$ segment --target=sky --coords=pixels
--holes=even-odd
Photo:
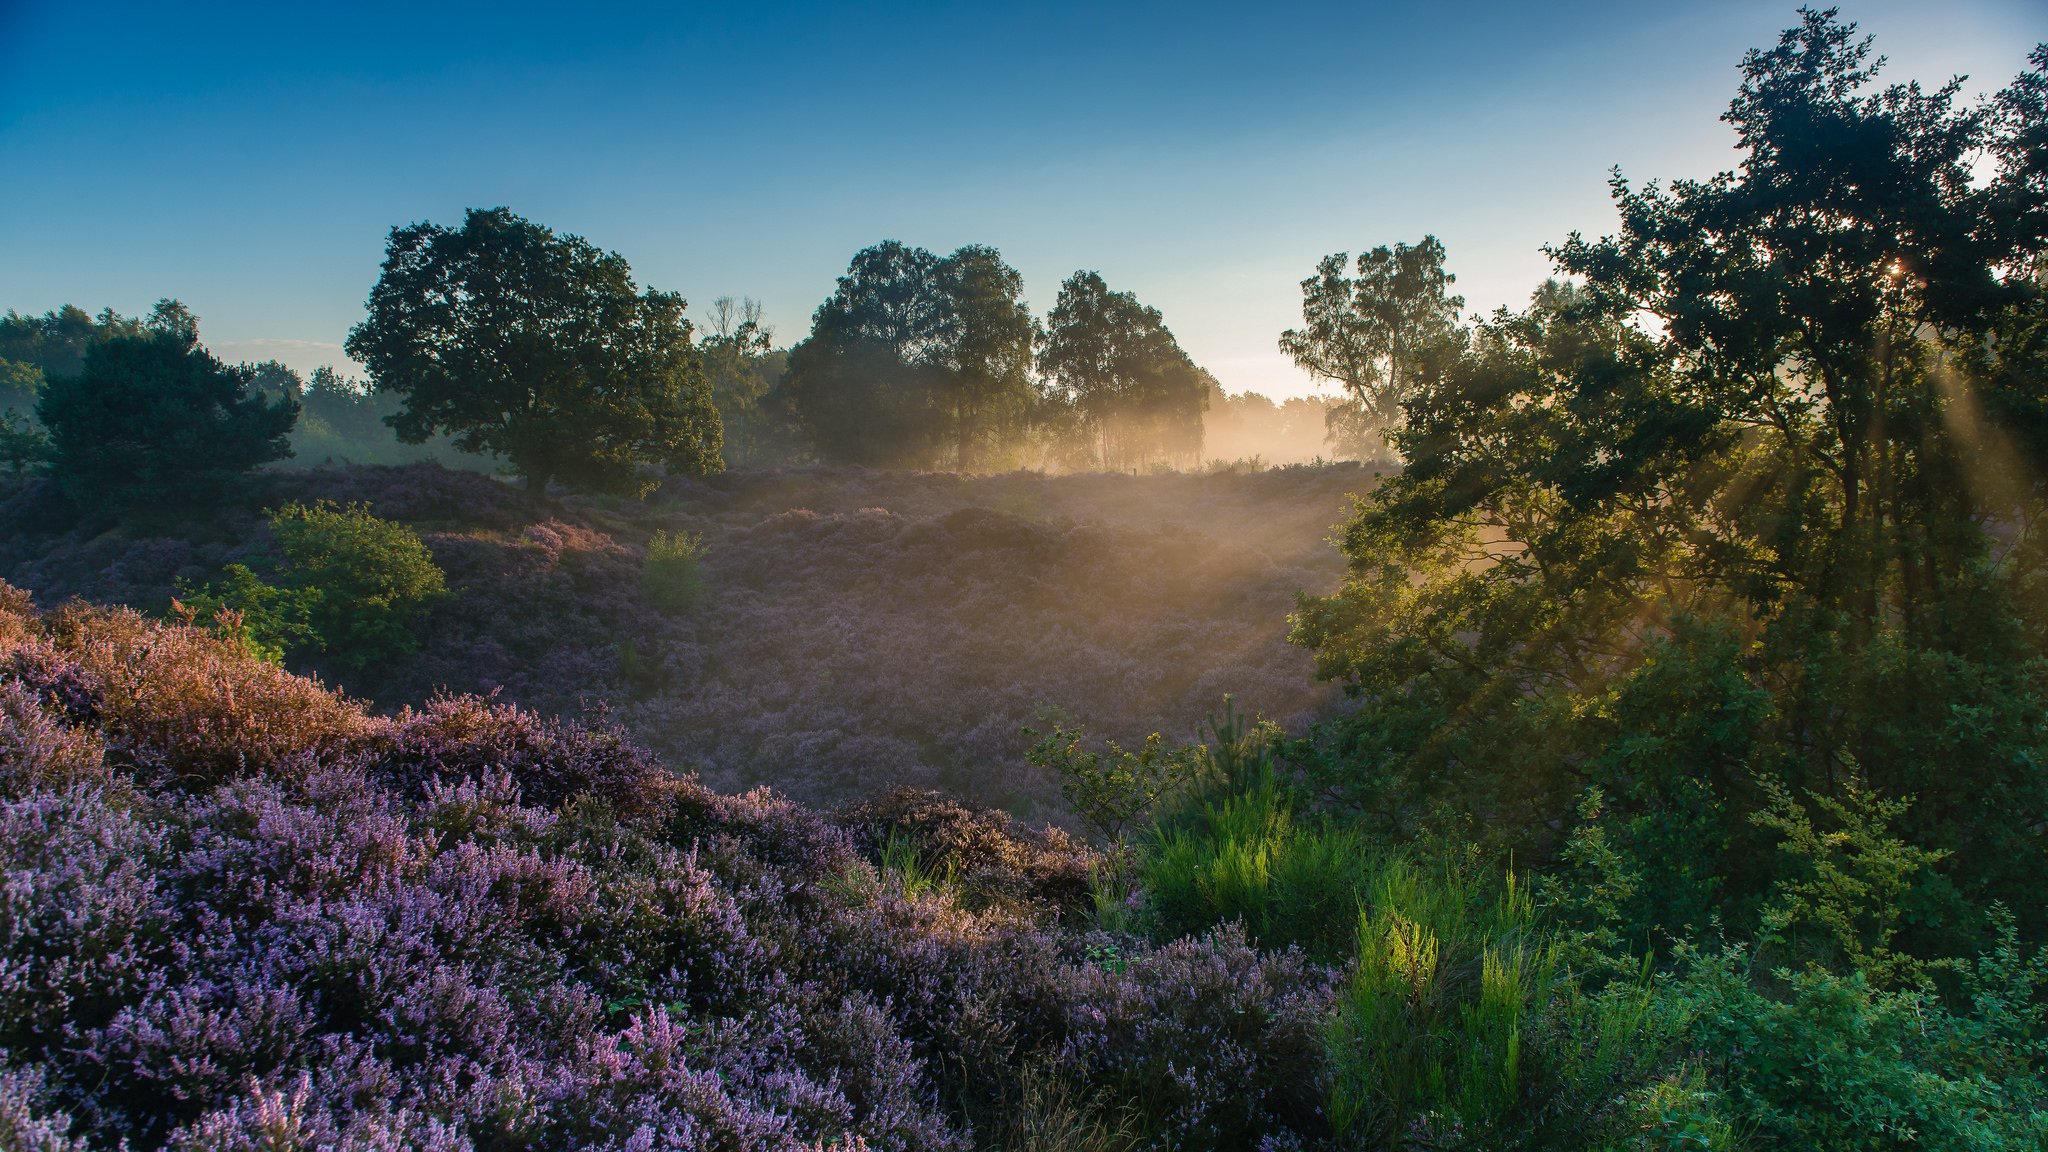
[[[1278,334],[1299,320],[1300,284],[1325,254],[1438,236],[1471,311],[1519,305],[1551,269],[1541,245],[1611,231],[1610,170],[1641,180],[1708,176],[1736,163],[1725,111],[1745,49],[1767,46],[1798,18],[1789,2],[1636,3],[896,4],[81,4],[0,2],[0,308],[39,313],[66,303],[135,314],[172,295],[200,316],[202,339],[224,359],[346,364],[339,345],[363,311],[391,227],[423,220],[458,225],[465,208],[499,206],[626,256],[641,284],[685,293],[695,313],[722,294],[760,299],[780,344],[798,341],[855,250],[888,238],[944,253],[966,243],[994,244],[1021,273],[1034,310],[1048,310],[1064,277],[1087,268],[1160,310],[1183,346],[1229,390],[1303,396],[1316,386],[1276,349]],[[1890,60],[1884,78],[1936,84],[1963,73],[1971,94],[2002,88],[2048,34],[2048,0],[1872,0],[1842,5]]]

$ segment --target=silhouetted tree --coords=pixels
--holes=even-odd
[[[66,305],[41,316],[25,315],[9,310],[0,320],[0,360],[31,366],[47,378],[77,375],[82,370],[85,354],[90,346],[115,336],[143,334],[145,322],[104,309],[96,319],[76,306]]]
[[[1142,304],[1130,293],[1110,291],[1099,273],[1077,272],[1064,283],[1048,317],[1038,364],[1058,400],[1076,414],[1099,465],[1120,470],[1163,456],[1184,463],[1199,462],[1202,444],[1202,420],[1211,390],[1220,390],[1213,377],[1193,363],[1165,327],[1160,312]]]
[[[1401,405],[1458,347],[1457,319],[1464,299],[1446,294],[1455,277],[1443,269],[1444,249],[1434,236],[1426,236],[1418,245],[1380,246],[1355,258],[1356,278],[1346,276],[1348,254],[1340,252],[1323,258],[1314,276],[1302,282],[1304,327],[1283,332],[1279,347],[1314,377],[1338,382],[1352,404],[1329,410],[1331,439],[1343,450],[1369,456],[1380,450],[1384,431],[1401,420]]]
[[[1022,276],[1005,262],[996,249],[975,244],[957,250],[941,264],[953,315],[948,354],[950,373],[945,382],[958,468],[968,469],[988,462],[1020,434],[1036,398],[1030,375],[1036,326],[1022,298]]]
[[[719,412],[723,431],[723,458],[728,465],[757,462],[766,422],[761,403],[771,388],[770,371],[774,353],[772,331],[762,323],[762,307],[756,299],[725,296],[715,299],[707,310],[700,344],[714,400]]]
[[[551,480],[593,491],[644,492],[655,483],[641,466],[660,463],[673,472],[704,473],[720,469],[721,426],[680,295],[637,288],[624,258],[499,209],[469,211],[459,230],[423,223],[393,229],[379,281],[369,297],[369,317],[352,330],[344,347],[366,366],[377,390],[403,396],[405,405],[389,420],[403,441],[420,444],[444,430],[463,451],[493,453],[509,461],[538,500]]]
[[[176,301],[161,302],[141,333],[117,335],[87,346],[79,374],[50,380],[37,403],[36,416],[48,431],[55,474],[62,492],[78,507],[92,512],[151,515],[205,508],[214,503],[238,477],[261,464],[291,455],[287,438],[300,409],[292,398],[266,399],[251,387],[252,371],[224,365],[198,344],[196,319]]]
[[[889,240],[857,253],[833,294],[815,313],[811,336],[791,351],[786,393],[821,457],[831,461],[884,465],[928,465],[947,460],[964,468],[983,463],[1019,432],[1033,397],[1029,374],[1033,325],[1021,299],[1021,278],[991,247],[967,246],[945,258]]]

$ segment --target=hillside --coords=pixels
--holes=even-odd
[[[179,580],[202,584],[232,561],[262,567],[267,544],[260,509],[293,500],[358,501],[421,530],[455,593],[428,618],[418,653],[356,676],[322,665],[308,668],[385,708],[425,702],[439,690],[488,694],[550,714],[600,709],[658,755],[728,789],[767,783],[808,802],[839,802],[899,786],[939,787],[1031,817],[1060,816],[1055,786],[1023,761],[1024,728],[1058,715],[1129,744],[1154,731],[1188,739],[1230,693],[1241,707],[1298,728],[1333,701],[1284,634],[1297,592],[1327,592],[1343,570],[1327,536],[1374,474],[1355,465],[1240,473],[1160,476],[762,471],[678,481],[647,503],[572,497],[536,512],[520,492],[485,477],[420,465],[268,474],[244,501],[201,528],[103,530],[76,527],[37,480],[15,485],[0,508],[0,576],[52,603],[68,597],[166,611]],[[641,556],[655,530],[700,534],[705,595],[687,612],[657,612],[640,589]]]
[[[617,735],[462,697],[385,719],[200,632],[79,605],[39,614],[20,591],[0,585],[0,1147],[58,1152],[128,1149],[963,1149],[1088,1130],[1097,1089],[1144,1101],[1162,1138],[1230,1142],[1316,1123],[1317,1016],[1331,988],[1329,973],[1251,949],[1233,932],[1158,948],[1060,928],[1083,901],[1094,854],[1057,832],[1035,834],[930,795],[905,794],[828,818],[765,792],[725,797],[668,772]],[[1184,1082],[1175,1071],[1199,1059],[1216,1077]]]

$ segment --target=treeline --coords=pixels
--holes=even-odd
[[[968,246],[944,257],[890,240],[858,252],[802,341],[778,349],[755,301],[720,297],[693,324],[679,295],[636,286],[624,258],[496,208],[469,212],[460,228],[423,223],[394,229],[368,311],[345,345],[370,371],[365,383],[323,366],[308,379],[278,362],[226,365],[199,344],[197,318],[173,299],[142,319],[65,307],[41,316],[7,313],[0,326],[0,457],[16,473],[49,463],[78,506],[114,512],[131,503],[201,505],[241,471],[290,459],[305,463],[494,462],[542,494],[551,482],[590,492],[648,492],[665,474],[796,463],[985,471],[1017,467],[1087,470],[1191,469],[1204,463],[1205,414],[1211,410],[1236,459],[1383,453],[1375,434],[1397,389],[1351,371],[1343,401],[1292,401],[1283,408],[1252,394],[1232,398],[1182,350],[1159,312],[1086,270],[1068,278],[1042,322],[1022,300],[1023,279],[992,247]],[[138,481],[129,495],[97,490],[82,466],[127,469]],[[148,478],[196,470],[204,477],[170,491]]]

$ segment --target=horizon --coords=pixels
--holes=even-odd
[[[550,25],[537,7],[513,21],[478,23],[481,10],[361,13],[350,18],[243,8],[196,15],[141,8],[83,11],[0,5],[0,158],[14,174],[1,233],[0,308],[38,314],[68,304],[140,315],[160,296],[184,300],[222,358],[354,371],[339,345],[362,311],[391,227],[497,205],[625,256],[640,284],[683,292],[695,318],[719,295],[760,299],[779,346],[798,342],[854,250],[887,238],[938,251],[990,243],[1025,275],[1025,299],[1042,315],[1065,275],[1088,268],[1162,312],[1181,345],[1231,393],[1329,395],[1277,350],[1278,333],[1299,320],[1300,284],[1323,255],[1439,236],[1470,314],[1520,306],[1551,269],[1539,245],[1610,231],[1609,168],[1636,182],[1705,177],[1733,166],[1732,134],[1721,122],[1744,50],[1769,43],[1797,18],[1792,5],[1745,3],[1681,12],[1599,2],[1537,13],[1491,3],[1456,18],[1406,7],[1344,12],[1316,4],[1261,22],[1222,7],[1104,15],[1071,6],[987,17],[907,4],[860,14],[796,4],[742,14],[695,8],[600,23]],[[1894,2],[1843,6],[1890,62],[1880,79],[1934,84],[1963,73],[1966,98],[2005,85],[2048,31],[2048,15],[2030,4],[1982,0],[1933,12]],[[395,43],[385,31],[402,17],[415,35]]]

